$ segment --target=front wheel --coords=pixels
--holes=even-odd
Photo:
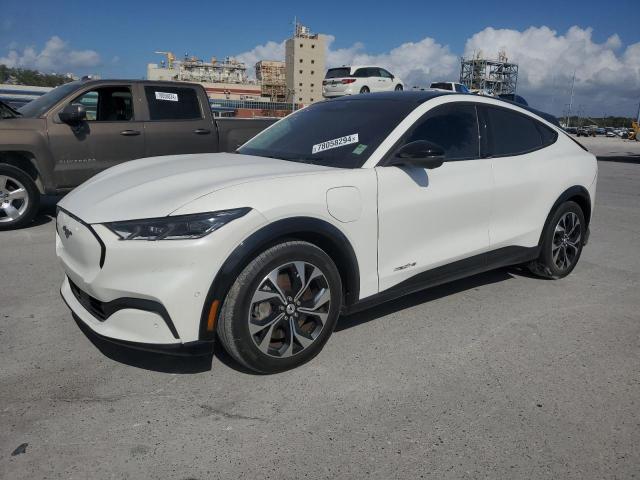
[[[395,91],[403,91],[403,86],[399,84],[395,87]]]
[[[586,231],[586,224],[583,212],[579,205],[571,200],[561,205],[556,211],[545,228],[539,258],[530,263],[529,268],[532,273],[544,278],[559,279],[569,275],[576,265],[580,257],[583,248]]]
[[[252,260],[239,275],[226,297],[217,326],[218,335],[226,351],[239,363],[252,370],[262,373],[273,373],[289,369],[307,362],[319,353],[333,331],[339,315],[342,299],[342,286],[340,276],[334,263],[324,251],[312,244],[300,241],[288,241],[269,248]]]
[[[0,164],[0,230],[8,230],[22,227],[30,223],[37,212],[39,207],[39,193],[35,184],[29,175],[21,170],[11,165],[4,164]]]

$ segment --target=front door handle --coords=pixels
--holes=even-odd
[[[195,134],[203,135],[211,133],[212,132],[208,129],[204,129],[198,128],[200,129],[196,129],[192,132]]]
[[[136,130],[125,130],[120,132],[120,134],[124,136],[136,136],[141,134],[141,132]]]

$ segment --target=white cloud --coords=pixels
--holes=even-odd
[[[273,41],[269,41],[265,44],[256,46],[252,50],[236,55],[235,58],[240,61],[246,63],[248,69],[251,74],[254,74],[253,66],[260,60],[279,60],[284,61],[285,53],[285,41],[278,43]]]
[[[69,70],[95,67],[101,63],[100,55],[95,50],[74,50],[69,47],[68,43],[57,36],[52,36],[45,44],[44,48],[39,51],[33,46],[24,47],[21,52],[14,44],[5,57],[0,57],[0,64],[4,64],[10,67],[32,68],[40,71],[49,72],[53,71],[60,72],[65,72]]]
[[[448,79],[456,75],[459,68],[458,57],[451,53],[448,46],[441,45],[431,38],[426,37],[419,41],[403,43],[387,52],[376,54],[365,53],[365,45],[359,42],[347,48],[332,50],[331,46],[334,41],[334,36],[328,36],[327,61],[327,67],[354,64],[367,64],[376,65],[386,68],[402,79],[408,87],[415,86],[428,86],[432,81]]]
[[[581,108],[588,115],[633,115],[640,97],[640,42],[624,47],[621,39],[616,33],[601,43],[594,41],[592,28],[571,27],[563,35],[543,25],[521,31],[488,27],[468,38],[463,53],[467,58],[481,51],[485,57],[495,58],[500,50],[505,50],[509,59],[519,64],[518,92],[527,98],[533,106],[560,115],[569,101],[569,93],[573,72],[576,72],[574,112]],[[368,52],[364,43],[357,42],[348,47],[334,48],[335,36],[327,35],[327,68],[349,64],[375,64],[385,67],[403,79],[407,86],[426,86],[434,80],[457,80],[459,75],[459,57],[446,46],[429,37],[413,42],[407,42],[381,53]],[[284,60],[284,43],[270,41],[236,57],[251,67],[260,59]]]
[[[469,57],[479,52],[488,57],[495,58],[500,50],[505,50],[509,59],[519,65],[518,92],[532,98],[537,107],[561,114],[568,102],[572,76],[576,72],[574,107],[574,113],[581,105],[585,113],[599,116],[605,113],[618,113],[631,114],[637,104],[640,88],[640,43],[628,46],[621,55],[616,53],[623,46],[619,35],[612,35],[604,43],[597,43],[592,39],[593,30],[589,28],[572,27],[563,35],[545,26],[529,28],[523,31],[487,28],[475,34],[467,40],[464,55]]]
[[[325,35],[327,50],[326,60],[327,68],[349,64],[373,64],[385,67],[400,77],[409,85],[419,85],[423,86],[430,83],[431,79],[448,77],[458,69],[458,58],[450,52],[448,48],[437,43],[434,39],[427,37],[417,42],[411,42],[405,43],[387,52],[378,54],[370,54],[365,51],[365,44],[357,42],[346,48],[332,49],[335,39],[334,35]],[[238,54],[234,58],[246,63],[251,74],[251,68],[258,60],[284,60],[285,54],[285,41],[279,43],[270,41],[264,44],[256,46],[252,50]]]

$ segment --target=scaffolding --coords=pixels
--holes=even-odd
[[[471,91],[490,95],[511,94],[515,94],[517,86],[518,68],[517,64],[508,62],[505,52],[501,50],[497,60],[481,58],[481,53],[478,53],[474,58],[470,59],[461,58],[460,83],[464,84]]]
[[[285,63],[280,61],[275,61],[261,60],[255,64],[256,79],[261,83],[261,96],[270,98],[272,102],[284,101],[286,97],[286,76]]]

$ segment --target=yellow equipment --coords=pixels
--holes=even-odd
[[[640,141],[640,127],[639,122],[632,122],[632,130],[634,131],[629,132],[629,137],[628,135],[629,140],[633,140]]]

